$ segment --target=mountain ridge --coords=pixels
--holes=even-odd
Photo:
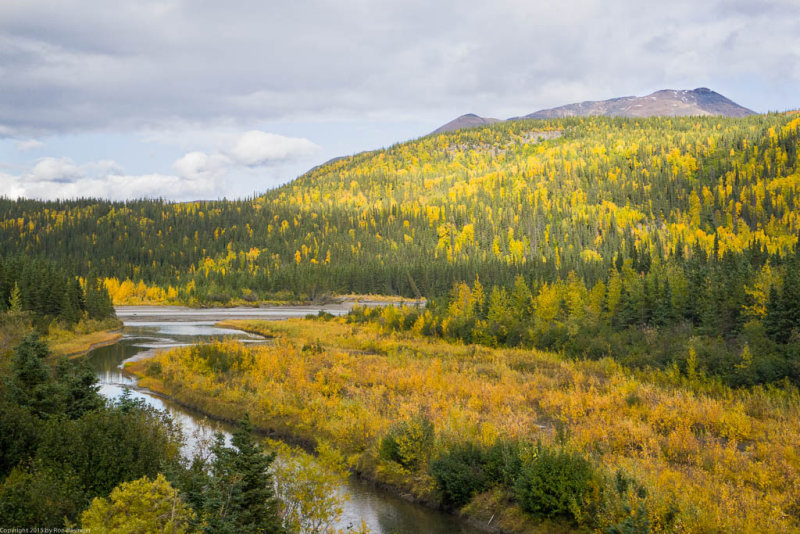
[[[490,118],[481,117],[473,113],[468,113],[458,117],[434,130],[432,134],[444,133],[461,129],[493,124],[498,122],[502,122],[502,119]]]
[[[580,116],[645,117],[656,116],[709,116],[716,115],[730,117],[744,117],[758,113],[740,105],[717,92],[705,87],[701,87],[691,90],[663,89],[641,97],[635,96],[625,96],[602,100],[577,102],[552,108],[541,109],[519,117],[512,117],[506,120],[531,119],[550,119]],[[481,117],[471,113],[459,117],[434,130],[433,134],[496,123],[502,120]]]

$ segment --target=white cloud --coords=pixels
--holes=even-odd
[[[213,146],[209,151],[193,150],[186,153],[172,164],[173,173],[159,173],[128,174],[116,161],[105,159],[80,164],[67,157],[42,157],[17,175],[5,173],[0,174],[0,195],[15,198],[22,197],[46,199],[88,197],[98,197],[116,200],[145,197],[157,197],[175,200],[210,199],[231,195],[230,183],[242,180],[255,185],[250,191],[244,186],[236,189],[241,194],[248,194],[275,185],[276,180],[285,181],[283,164],[288,161],[300,159],[316,153],[319,147],[307,139],[288,137],[256,130],[243,133],[225,132],[210,135],[207,139],[213,140]]]
[[[214,142],[216,145],[210,153],[198,150],[189,152],[174,162],[173,169],[182,177],[189,179],[218,179],[233,171],[241,171],[240,167],[255,168],[269,167],[285,161],[305,158],[318,152],[320,147],[305,138],[288,137],[256,130],[252,130],[238,135],[228,132],[208,132],[204,140]]]
[[[257,166],[264,165],[277,161],[313,155],[320,148],[308,139],[287,137],[255,130],[251,130],[241,135],[231,149],[229,153],[238,163],[249,166]]]
[[[70,158],[57,158],[47,157],[39,160],[25,177],[29,181],[34,183],[45,182],[51,182],[68,183],[76,180],[85,174],[85,171],[80,169]]]
[[[174,163],[173,167],[181,177],[191,180],[213,180],[223,175],[231,163],[229,159],[223,155],[219,154],[215,154],[209,155],[200,151],[194,151],[186,154]]]
[[[668,2],[565,0],[554,2],[461,0],[380,2],[358,0],[236,3],[145,0],[111,3],[106,0],[0,2],[0,140],[8,161],[0,162],[0,193],[15,196],[162,196],[178,199],[249,194],[282,183],[320,160],[424,133],[466,111],[502,119],[577,101],[646,93],[663,88],[685,89],[707,86],[754,110],[797,108],[800,73],[799,0],[675,0]],[[54,154],[94,163],[79,163],[63,157],[30,161],[43,140]],[[114,158],[137,170],[130,174],[103,158]],[[420,124],[418,131],[398,126],[403,120]],[[320,151],[306,136],[326,146]]]
[[[47,145],[44,143],[35,139],[29,139],[25,140],[17,141],[16,146],[17,150],[21,152],[25,152],[33,150],[40,149]]]
[[[137,175],[127,175],[119,165],[109,160],[102,160],[79,165],[68,158],[49,158],[41,158],[29,171],[18,175],[0,173],[0,195],[11,198],[63,199],[68,198],[95,197],[117,200],[145,197],[153,198],[158,197],[179,200],[186,200],[202,198],[215,198],[221,194],[215,177],[199,172],[192,176],[180,176],[156,173]]]

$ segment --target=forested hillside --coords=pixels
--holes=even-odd
[[[777,114],[743,118],[662,118],[638,119],[580,118],[545,121],[517,121],[437,135],[331,162],[261,197],[240,201],[177,203],[145,200],[117,203],[88,200],[51,202],[0,200],[0,253],[46,256],[81,274],[97,273],[113,280],[107,285],[117,302],[139,298],[188,302],[254,300],[277,295],[307,297],[326,291],[436,296],[447,293],[455,281],[474,281],[476,274],[485,285],[511,285],[519,274],[531,285],[566,278],[571,271],[589,287],[606,278],[614,265],[629,258],[635,266],[648,265],[656,258],[710,256],[751,250],[773,264],[795,247],[800,218],[795,202],[800,181],[796,166],[800,117]]]

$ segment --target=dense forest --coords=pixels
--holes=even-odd
[[[92,278],[82,280],[52,262],[21,256],[14,256],[5,260],[0,256],[0,312],[17,313],[29,312],[40,320],[58,320],[70,325],[85,319],[103,320],[115,316],[114,310],[110,295],[101,280]]]
[[[792,252],[800,226],[800,214],[794,205],[798,194],[797,153],[800,118],[782,113],[738,119],[712,117],[628,119],[595,117],[540,121],[519,121],[425,137],[383,150],[342,158],[312,170],[291,183],[249,200],[178,203],[144,200],[119,203],[90,200],[46,202],[0,200],[0,254],[22,254],[49,258],[84,276],[94,273],[108,279],[106,284],[116,302],[163,301],[198,303],[315,297],[321,293],[369,293],[435,296],[446,294],[456,281],[472,282],[477,274],[484,285],[512,286],[518,274],[530,284],[563,280],[573,271],[588,287],[605,280],[615,263],[631,258],[638,267],[653,258],[692,257],[700,249],[708,256],[755,250],[779,259]]]

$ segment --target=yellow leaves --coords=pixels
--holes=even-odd
[[[534,299],[535,313],[535,317],[538,324],[540,324],[542,329],[547,329],[556,318],[561,308],[561,301],[558,289],[553,285],[545,283],[540,290],[538,294]]]
[[[779,290],[782,279],[778,271],[774,270],[769,262],[766,262],[758,274],[752,287],[746,287],[745,291],[750,298],[751,303],[745,305],[744,309],[746,316],[756,319],[762,319],[766,314],[766,307],[769,297],[769,293],[771,286]]]
[[[177,490],[172,487],[161,473],[152,481],[146,477],[119,485],[113,490],[108,498],[95,498],[88,509],[81,516],[81,524],[85,529],[114,534],[126,534],[136,532],[160,532],[170,534],[179,534],[192,532],[191,526],[194,516],[193,510],[182,501]]]
[[[602,262],[603,260],[602,256],[594,250],[590,249],[583,249],[580,255],[584,262],[588,263],[597,262]]]
[[[156,356],[169,380],[167,392],[232,419],[248,409],[257,425],[330,443],[338,451],[363,466],[375,465],[374,456],[378,441],[392,425],[424,410],[432,421],[440,440],[455,442],[468,439],[487,444],[498,438],[552,441],[557,438],[554,421],[563,421],[568,446],[592,455],[611,473],[621,467],[645,485],[652,529],[664,532],[681,523],[688,532],[705,532],[713,528],[742,533],[763,525],[769,531],[791,531],[797,526],[786,511],[800,481],[800,457],[795,446],[800,442],[800,397],[794,392],[723,390],[713,396],[678,387],[658,371],[636,373],[635,377],[611,361],[567,361],[556,355],[532,350],[493,349],[448,344],[406,332],[401,335],[382,335],[376,325],[355,326],[340,320],[327,321],[246,322],[246,328],[278,336],[274,346],[222,346],[245,362],[228,376],[212,373],[184,348]],[[465,284],[457,289],[457,315],[471,314],[481,295]],[[395,472],[384,464],[373,473],[385,480],[408,480],[409,471]],[[565,287],[544,286],[542,293],[559,302]],[[408,435],[408,454],[415,455],[418,435]],[[546,299],[537,299],[537,313],[548,310]],[[552,312],[545,320],[554,320],[559,308],[553,303]],[[395,317],[401,310],[379,311]],[[318,342],[320,349],[301,350]]]

